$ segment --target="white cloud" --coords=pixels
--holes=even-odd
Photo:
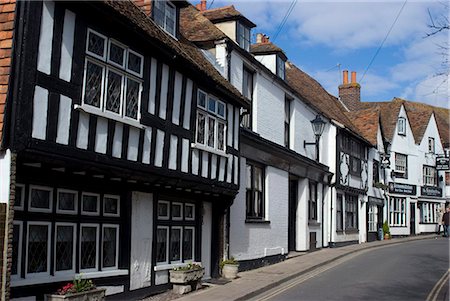
[[[412,84],[405,89],[403,95],[400,96],[409,100],[427,103],[436,106],[450,108],[450,77],[447,75],[443,75],[441,76],[431,76],[423,80],[416,84]]]

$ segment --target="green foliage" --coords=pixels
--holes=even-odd
[[[222,269],[225,264],[236,265],[240,264],[239,263],[234,257],[230,257],[229,259],[223,260],[220,262],[220,268]]]
[[[386,234],[390,234],[390,230],[389,225],[387,221],[386,220],[383,224],[383,233]]]
[[[81,275],[77,277],[76,276],[73,282],[76,292],[82,292],[91,290],[95,288],[95,286],[92,280],[88,279],[82,279],[82,275]]]

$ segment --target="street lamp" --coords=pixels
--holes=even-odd
[[[324,130],[324,129],[326,122],[322,119],[320,115],[317,115],[315,119],[310,121],[312,122],[311,123],[315,137],[315,142],[308,142],[304,141],[304,147],[305,149],[307,145],[315,145],[316,147],[316,161],[319,161],[319,140]]]

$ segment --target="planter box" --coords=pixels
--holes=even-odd
[[[45,296],[45,300],[50,301],[59,301],[63,300],[68,301],[101,301],[105,300],[105,293],[106,289],[95,289],[93,290],[87,291],[73,294],[65,295],[48,294]]]
[[[225,264],[222,269],[222,276],[226,279],[233,279],[237,278],[237,276],[239,265],[237,264]]]
[[[200,269],[196,269],[183,271],[178,271],[170,270],[170,282],[176,284],[184,284],[200,280],[203,276],[205,271],[204,267]]]

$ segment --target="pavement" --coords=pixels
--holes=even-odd
[[[335,248],[325,248],[314,252],[304,253],[298,253],[282,262],[252,270],[238,273],[238,278],[224,285],[213,285],[208,288],[193,292],[176,300],[179,301],[238,301],[247,300],[272,289],[293,279],[319,269],[324,266],[344,258],[349,257],[363,251],[416,240],[431,239],[438,238],[435,234],[426,235],[412,236],[387,240],[364,243]]]

